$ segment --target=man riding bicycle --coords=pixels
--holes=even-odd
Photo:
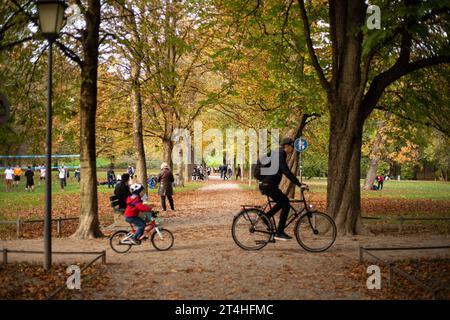
[[[290,208],[290,202],[288,197],[278,188],[283,174],[293,183],[298,186],[302,185],[295,175],[291,172],[287,164],[287,155],[293,153],[294,149],[294,140],[290,138],[284,138],[280,144],[279,148],[271,153],[269,161],[270,164],[278,164],[273,173],[272,168],[262,168],[272,171],[272,174],[264,174],[264,172],[261,168],[261,173],[258,180],[260,180],[259,188],[262,194],[268,196],[276,203],[266,214],[270,217],[277,213],[281,208],[281,213],[275,239],[284,241],[292,239],[292,238],[284,232]],[[258,178],[258,174],[254,176]]]

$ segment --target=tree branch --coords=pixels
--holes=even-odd
[[[313,65],[319,78],[321,84],[324,89],[327,93],[331,92],[330,84],[325,77],[322,67],[320,65],[313,46],[308,18],[305,7],[304,0],[298,0],[299,5],[300,7],[300,11],[303,23],[303,27],[305,34],[306,42],[310,58]]]
[[[375,106],[382,94],[385,88],[403,76],[423,68],[429,67],[443,63],[450,63],[450,55],[435,56],[414,61],[414,62],[405,63],[401,54],[398,60],[391,68],[375,77],[372,82],[363,100],[364,112],[364,116],[368,116]]]

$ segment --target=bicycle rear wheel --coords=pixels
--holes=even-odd
[[[302,214],[298,220],[295,227],[295,235],[297,240],[301,247],[310,252],[321,252],[327,250],[335,242],[337,231],[336,226],[332,218],[326,214],[321,212],[307,212]]]
[[[255,209],[251,209],[242,211],[234,217],[232,225],[232,235],[233,239],[238,246],[245,250],[258,250],[264,248],[270,240],[273,234],[270,221],[265,215],[263,211]]]
[[[129,232],[124,230],[121,230],[116,232],[110,237],[110,245],[113,251],[117,252],[118,253],[125,253],[129,251],[133,245],[129,244],[122,244],[121,241],[126,238]]]

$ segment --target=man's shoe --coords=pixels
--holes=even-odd
[[[292,239],[293,238],[284,233],[277,233],[274,238],[277,240],[287,241]]]

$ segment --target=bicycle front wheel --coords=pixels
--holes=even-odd
[[[234,217],[232,225],[232,235],[233,239],[238,246],[245,250],[258,250],[264,248],[270,240],[272,236],[272,228],[269,219],[265,216],[264,212],[256,209],[251,209],[242,211]]]
[[[330,248],[336,239],[337,230],[333,219],[326,214],[321,212],[307,212],[302,214],[298,220],[295,227],[295,235],[297,240],[301,247],[310,252],[322,252]]]
[[[158,233],[155,229],[155,231],[151,237],[151,241],[153,245],[157,250],[162,251],[166,251],[170,249],[173,246],[174,242],[174,237],[172,233],[168,230],[166,229],[160,228]]]

